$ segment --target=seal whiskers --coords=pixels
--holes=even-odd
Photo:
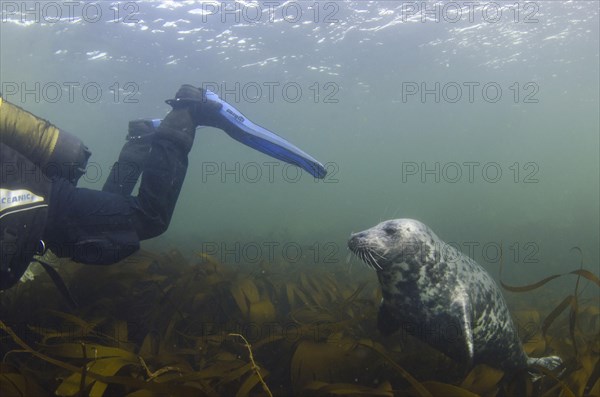
[[[374,269],[376,268],[380,270],[382,270],[382,267],[378,264],[371,251],[367,251],[367,253],[369,256],[372,262],[372,266]]]
[[[374,251],[367,245],[362,245],[354,249],[353,253],[360,258],[363,262],[365,264],[370,268],[376,271],[378,270],[382,270],[381,266],[378,262],[374,255],[378,256],[382,259],[381,255]]]

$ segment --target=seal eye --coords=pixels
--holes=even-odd
[[[393,235],[395,233],[395,229],[392,227],[390,226],[388,226],[383,229],[387,236],[388,235]]]

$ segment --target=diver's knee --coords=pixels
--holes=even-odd
[[[155,222],[150,229],[151,234],[152,232],[152,237],[157,237],[161,235],[167,231],[169,226],[169,221],[164,219],[162,219]]]
[[[157,237],[161,235],[166,232],[169,226],[169,221],[164,219],[156,218],[158,219],[147,220],[138,223],[137,231],[139,236],[140,240],[145,240]]]

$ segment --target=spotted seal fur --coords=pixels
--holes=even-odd
[[[561,365],[561,358],[554,356],[539,358],[529,358],[523,349],[504,299],[497,285],[490,275],[476,262],[441,240],[423,223],[410,219],[397,219],[385,221],[367,230],[351,235],[348,244],[351,251],[377,272],[383,298],[379,310],[377,324],[381,334],[388,335],[401,329],[425,342],[468,368],[483,363],[509,372],[539,365],[551,370]]]

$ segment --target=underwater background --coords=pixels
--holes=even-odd
[[[338,287],[345,300],[356,286],[369,282],[363,291],[375,302],[378,291],[375,273],[365,268],[345,247],[350,234],[390,218],[415,218],[427,224],[439,237],[472,257],[497,279],[502,264],[502,280],[511,285],[530,285],[545,277],[585,268],[597,275],[600,261],[600,114],[599,5],[596,1],[470,2],[351,1],[241,1],[3,2],[0,30],[0,89],[5,99],[79,136],[93,153],[81,186],[100,190],[125,140],[129,119],[163,117],[170,110],[163,100],[172,98],[181,84],[187,83],[212,89],[252,121],[284,137],[324,163],[330,173],[322,181],[240,144],[216,128],[199,128],[190,156],[188,173],[170,227],[163,236],[143,242],[139,263],[149,263],[148,255],[166,267],[174,254],[182,274],[188,265],[228,266],[236,271],[220,273],[222,283],[273,266],[285,274],[340,274],[318,292]],[[505,293],[511,310],[539,311],[542,319],[574,290],[576,275],[554,279],[540,290],[519,294]],[[591,278],[581,279],[578,294],[589,303],[591,335],[598,333],[598,287]],[[120,304],[119,289],[106,283],[102,294]],[[84,289],[70,286],[81,301],[93,301]],[[279,307],[275,299],[273,310],[284,315],[294,304]],[[585,381],[578,395],[600,384]],[[85,320],[101,315],[90,305]],[[303,390],[296,383],[292,389],[281,386],[281,393]],[[597,368],[598,336],[592,369]],[[85,279],[85,266],[77,277]],[[99,277],[95,268],[88,277]],[[375,323],[375,314],[364,321]]]

